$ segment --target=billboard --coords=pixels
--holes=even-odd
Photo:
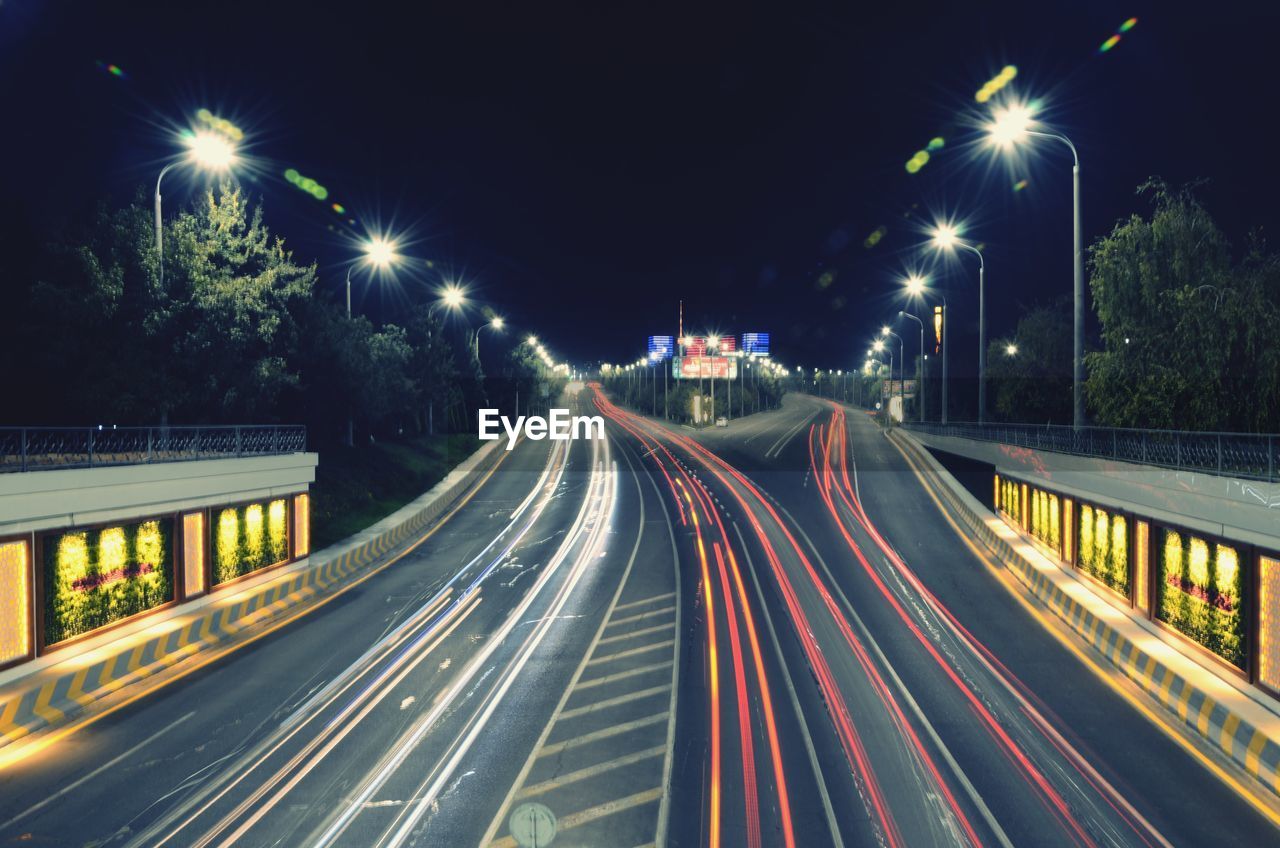
[[[647,348],[650,360],[663,360],[671,358],[674,353],[674,337],[669,335],[653,335],[648,337],[648,343]]]
[[[684,354],[691,356],[703,356],[706,352],[706,338],[701,336],[686,336],[682,341],[684,348]]]
[[[674,357],[672,361],[672,374],[675,379],[735,379],[737,375],[737,361],[736,357],[710,356],[685,356],[683,357]]]
[[[720,336],[718,341],[717,351],[724,353],[731,353],[737,350],[736,341],[735,337],[731,335]]]
[[[911,379],[907,380],[887,380],[882,382],[882,397],[896,397],[900,394],[906,397],[914,397],[916,393],[916,380]]]
[[[742,333],[742,349],[744,353],[750,356],[768,356],[770,353],[770,333]]]

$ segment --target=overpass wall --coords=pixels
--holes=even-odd
[[[0,475],[0,670],[78,646],[82,647],[108,630],[137,629],[155,614],[216,592],[269,569],[307,559],[310,546],[309,486],[314,480],[317,454],[302,453],[90,468],[45,470]]]
[[[1100,592],[1182,648],[1223,671],[1249,681],[1274,695],[1280,694],[1280,485],[1050,452],[955,437],[911,433],[924,446],[993,466],[992,497],[998,514],[1054,560],[1098,586]]]

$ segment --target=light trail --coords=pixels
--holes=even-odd
[[[882,536],[867,515],[848,473],[848,457],[851,453],[843,409],[835,405],[825,439],[821,437],[823,464],[819,469],[811,443],[811,466],[816,478],[821,480],[820,491],[847,544],[886,600],[965,697],[1012,764],[1021,771],[1071,837],[1080,844],[1094,844],[1069,805],[1044,774],[1008,734],[972,688],[942,656],[909,615],[852,538],[830,494],[833,488],[857,523],[876,544],[898,575],[919,594],[952,636],[1016,701],[1021,711],[1046,740],[1080,775],[1145,845],[1170,845],[1160,832],[1127,801],[1047,719],[1031,701],[1029,689],[1006,668],[985,645],[975,638],[923,583]],[[837,470],[841,485],[834,485]],[[834,470],[831,457],[836,457]]]

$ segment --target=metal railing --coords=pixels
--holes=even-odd
[[[59,468],[78,468],[294,453],[306,449],[306,428],[302,425],[240,425],[236,426],[97,427],[87,428],[35,427],[0,427],[0,472],[18,472]]]
[[[1280,435],[1084,427],[1077,428],[1067,425],[1046,425],[951,423],[947,424],[906,422],[903,426],[910,430],[941,436],[950,436],[1068,454],[1109,459],[1175,469],[1272,482],[1280,481]]]

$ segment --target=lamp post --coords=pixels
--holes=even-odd
[[[474,351],[477,362],[480,360],[480,352],[479,345],[481,330],[488,328],[500,332],[504,329],[505,323],[503,318],[499,316],[493,316],[490,321],[477,327],[474,340]]]
[[[389,267],[399,258],[395,251],[395,243],[380,237],[373,237],[362,245],[364,255],[361,260],[368,264],[376,271],[380,271]],[[352,319],[351,289],[353,264],[348,267],[346,278],[346,303],[348,320]],[[349,448],[354,445],[354,417],[353,410],[349,407],[346,438],[346,443]]]
[[[231,140],[219,134],[208,132],[200,132],[190,135],[186,140],[188,151],[186,161],[204,170],[217,171],[227,170],[234,164],[236,156],[235,147]],[[154,196],[154,210],[156,243],[158,267],[158,282],[163,285],[163,264],[162,207],[161,184],[165,174],[182,161],[170,163],[161,169],[157,178]]]
[[[715,414],[715,392],[714,383],[715,359],[714,354],[718,347],[720,339],[715,335],[709,335],[706,342],[708,351],[713,355],[710,358],[710,396],[711,422],[714,428],[717,420]]]
[[[986,357],[985,290],[985,263],[983,255],[977,247],[959,239],[955,228],[948,225],[941,225],[936,228],[933,239],[936,245],[945,249],[961,248],[970,251],[979,258],[979,342],[978,375],[978,421],[980,425],[985,422],[986,394],[985,373]]]
[[[1073,425],[1077,428],[1086,425],[1086,414],[1082,389],[1085,378],[1083,359],[1084,353],[1084,317],[1085,301],[1080,190],[1080,164],[1077,149],[1068,137],[1060,133],[1038,131],[1029,128],[1034,122],[1029,107],[1016,104],[994,112],[988,131],[991,141],[1000,147],[1009,148],[1026,136],[1045,138],[1061,142],[1070,150],[1073,162],[1073,238],[1074,256],[1073,279]]]
[[[948,406],[948,367],[949,331],[947,323],[947,301],[945,295],[938,291],[938,296],[942,303],[941,307],[935,307],[936,327],[942,359],[941,411],[940,420],[943,425],[947,424]],[[903,281],[909,295],[923,299],[930,292],[926,279],[918,275],[914,275]]]
[[[890,389],[891,389],[893,370],[893,356],[891,348],[883,340],[877,339],[874,343],[872,348],[868,352],[868,357],[872,356],[876,353],[883,353],[887,354],[888,358],[890,381]],[[888,414],[889,410],[885,407],[886,417],[890,417]]]
[[[920,401],[918,413],[918,419],[922,424],[925,419],[925,385],[924,373],[925,369],[924,336],[924,328],[923,321],[918,317],[912,314],[899,310],[899,316],[911,319],[919,325],[920,329],[920,369],[921,379],[918,388]]]
[[[892,332],[887,325],[882,328],[882,335],[887,337],[891,336],[899,341],[900,346],[898,363],[899,377],[899,385],[900,413],[905,420],[905,360],[904,345],[902,337]],[[890,380],[892,381],[892,370],[891,368]]]

